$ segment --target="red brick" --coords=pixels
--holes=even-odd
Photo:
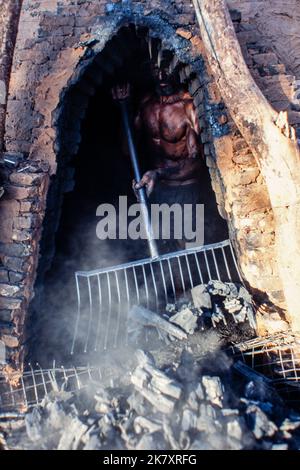
[[[15,172],[17,173],[13,173],[10,177],[10,181],[15,184],[23,186],[31,186],[39,183],[41,179],[41,175],[35,173]]]
[[[37,195],[38,193],[38,187],[23,187],[11,185],[7,188],[7,196],[11,199],[21,200],[31,198]]]
[[[12,298],[0,296],[0,309],[15,310],[20,308],[22,304],[22,299],[14,298]]]
[[[0,296],[8,297],[12,297],[20,291],[20,290],[19,286],[8,284],[0,283]]]

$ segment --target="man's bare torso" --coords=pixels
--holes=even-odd
[[[181,161],[191,158],[201,158],[198,140],[199,129],[191,96],[185,92],[181,91],[169,96],[161,96],[154,94],[146,96],[142,102],[136,121],[136,127],[143,131],[143,136],[147,143],[147,148],[149,153],[153,159],[153,165],[155,169],[170,168],[175,167]],[[179,182],[177,181],[172,182],[168,178],[167,184],[187,184],[197,180],[197,173]]]

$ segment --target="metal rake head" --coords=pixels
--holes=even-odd
[[[197,285],[207,283],[212,280],[218,280],[236,282],[243,282],[237,264],[232,246],[229,239],[218,243],[171,253],[163,255],[156,259],[146,259],[103,269],[75,273],[78,302],[78,309],[72,345],[71,354],[78,352],[101,351],[117,347],[128,342],[128,312],[133,305],[142,305],[157,312],[162,312],[168,303],[176,303],[179,297],[185,295],[189,290]]]

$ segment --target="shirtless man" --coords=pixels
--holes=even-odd
[[[145,97],[142,101],[135,120],[135,125],[140,137],[152,163],[152,168],[143,175],[141,181],[132,183],[135,190],[145,187],[150,198],[150,202],[159,204],[166,203],[193,204],[200,203],[199,190],[199,179],[203,163],[203,154],[202,147],[199,143],[199,127],[193,101],[189,93],[179,89],[168,71],[168,67],[161,67],[153,66],[152,71],[155,82],[155,91]],[[116,87],[113,91],[114,99],[119,100],[128,98],[130,93],[128,85]]]

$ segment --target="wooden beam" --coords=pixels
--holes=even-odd
[[[277,113],[272,107],[254,81],[244,60],[235,32],[225,0],[193,0],[202,38],[206,49],[208,62],[223,99],[236,125],[248,144],[255,158],[263,176],[267,187],[274,214],[276,226],[276,245],[278,266],[283,286],[290,321],[294,331],[300,331],[300,309],[299,305],[300,289],[300,155],[294,129],[289,124],[285,113]]]

